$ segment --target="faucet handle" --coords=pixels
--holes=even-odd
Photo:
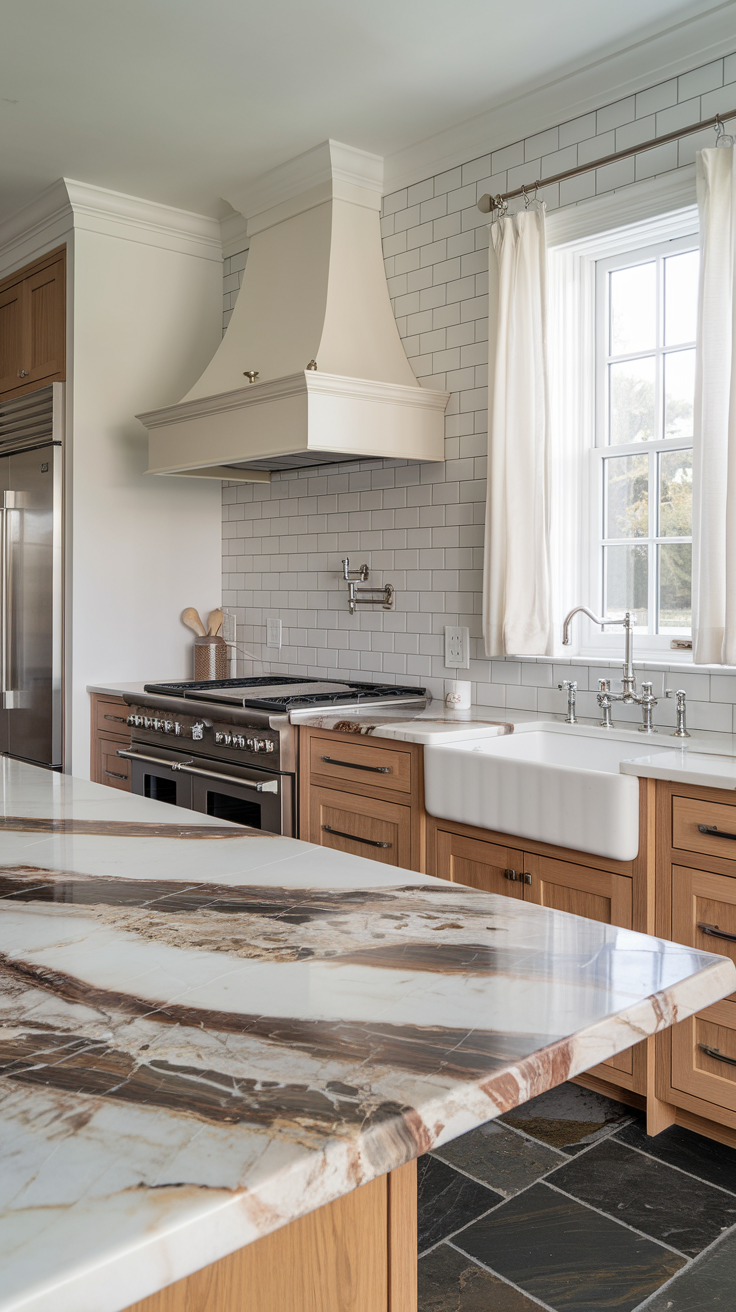
[[[605,693],[610,692],[611,684],[610,679],[599,678],[598,683],[598,688],[601,693]]]
[[[578,685],[576,681],[564,680],[557,685],[559,691],[577,691]]]
[[[682,689],[676,691],[669,688],[665,690],[664,694],[667,699],[674,697],[676,698],[679,706],[684,704],[686,699],[686,691]]]

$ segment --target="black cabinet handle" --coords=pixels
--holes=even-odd
[[[373,840],[363,837],[356,836],[343,831],[339,831],[324,823],[321,827],[323,831],[333,835],[342,837],[352,841],[384,849],[391,848],[392,844],[388,842]]]
[[[728,941],[736,943],[736,934],[732,934],[725,931],[721,931],[717,926],[702,922],[698,922],[697,927],[703,934]]]
[[[127,774],[118,773],[105,770],[104,773],[107,777],[115,778],[116,779],[125,780],[128,778]]]
[[[386,774],[392,773],[391,767],[361,764],[339,760],[331,757],[322,755],[321,760],[326,763],[334,764],[338,766],[361,770]]]
[[[103,717],[106,720],[108,720],[122,723],[127,724],[127,717],[105,713]]]
[[[736,834],[718,830],[717,826],[707,825],[698,825],[699,832],[703,834],[736,841]]]
[[[736,1067],[736,1059],[731,1058],[721,1053],[719,1049],[700,1043],[698,1046],[700,1050],[710,1057],[716,1060],[732,1066]]]

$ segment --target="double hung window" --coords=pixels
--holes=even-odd
[[[691,627],[692,491],[692,436],[699,252],[697,234],[668,240],[595,261],[595,438],[591,459],[589,495],[589,555],[587,591],[593,606],[611,617],[633,611],[638,632],[669,646],[671,636],[689,636]]]

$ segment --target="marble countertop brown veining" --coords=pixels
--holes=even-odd
[[[0,1312],[114,1312],[591,1066],[734,990],[736,970],[725,958],[292,840],[236,827],[0,757]]]

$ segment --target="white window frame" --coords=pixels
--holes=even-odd
[[[553,451],[552,470],[552,567],[556,655],[563,657],[620,658],[620,632],[614,628],[602,631],[580,615],[573,624],[573,647],[562,648],[559,642],[562,618],[574,605],[586,605],[593,609],[600,605],[600,583],[594,584],[589,545],[600,528],[600,504],[597,483],[593,491],[592,466],[598,461],[594,441],[596,422],[596,266],[600,261],[698,233],[698,212],[694,200],[694,180],[689,169],[687,178],[653,179],[650,186],[628,188],[629,196],[619,193],[583,204],[574,210],[548,216],[550,383]],[[636,654],[652,659],[670,657],[670,640],[676,634],[646,635],[635,631]],[[679,651],[676,660],[691,659],[691,654]],[[632,443],[632,452],[646,446]]]
[[[692,437],[660,439],[612,446],[607,443],[608,369],[609,273],[621,268],[631,267],[633,252],[625,252],[596,261],[595,300],[596,328],[595,441],[589,452],[590,476],[591,536],[589,540],[587,595],[591,600],[586,603],[599,615],[604,614],[603,546],[611,540],[604,536],[604,499],[603,460],[628,455],[647,455],[649,468],[649,534],[639,542],[648,544],[648,611],[651,618],[658,613],[658,578],[656,545],[673,539],[656,536],[658,500],[658,455],[668,451],[692,449]],[[657,317],[661,322],[664,300],[661,276],[663,260],[669,256],[698,247],[698,237],[696,233],[677,237],[673,236],[636,250],[636,263],[642,264],[657,260]],[[663,424],[663,357],[674,350],[694,349],[695,341],[678,344],[677,348],[664,347],[662,325],[659,321],[658,345],[654,351],[634,353],[655,356],[656,425],[659,433]],[[638,648],[645,646],[650,650],[669,651],[672,637],[691,637],[691,629],[671,627],[658,634],[639,634]],[[691,537],[674,539],[678,543],[693,543]]]

